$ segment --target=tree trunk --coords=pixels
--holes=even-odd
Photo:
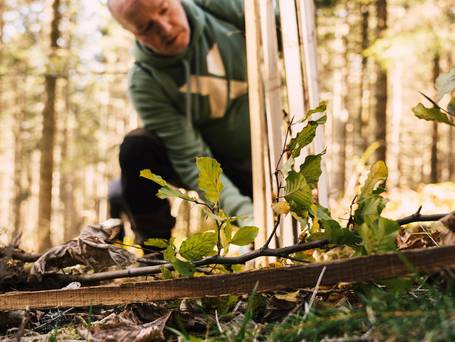
[[[431,179],[431,183],[436,183],[439,181],[439,177],[440,173],[438,161],[438,126],[437,122],[432,122],[432,134],[431,157],[431,171],[430,175]],[[440,73],[440,58],[439,54],[435,54],[433,61],[433,84],[435,84],[436,80]]]
[[[22,206],[24,201],[29,197],[30,193],[28,188],[24,187],[22,179],[25,173],[23,168],[25,164],[24,162],[25,152],[23,144],[23,132],[24,134],[23,124],[25,117],[24,113],[25,109],[23,105],[24,101],[24,93],[17,93],[17,103],[20,104],[16,111],[14,118],[13,134],[14,136],[14,159],[13,163],[14,167],[13,177],[14,189],[14,195],[12,203],[13,229],[13,236],[15,236],[21,232],[22,232]],[[14,86],[18,89],[26,89],[25,85],[16,83]]]
[[[401,142],[403,107],[403,64],[398,60],[391,74],[391,105],[392,109],[391,113],[392,121],[391,119],[390,143],[390,147],[388,155],[389,177],[389,187],[400,187],[401,171]]]
[[[374,114],[375,116],[375,140],[380,142],[381,146],[376,150],[376,160],[381,160],[386,161],[387,126],[387,71],[378,62],[376,67],[377,71],[377,76],[375,93],[376,101]],[[387,0],[376,0],[377,22],[376,35],[376,39],[382,38],[387,26]]]
[[[363,53],[369,46],[369,23],[370,13],[369,4],[360,3],[361,17],[361,51],[362,55],[359,88],[359,106],[357,114],[354,118],[353,132],[354,138],[354,150],[355,154],[360,155],[368,148],[368,140],[366,135],[368,112],[368,94],[367,90],[368,86],[368,57]]]
[[[40,179],[39,202],[38,234],[37,247],[38,251],[42,251],[48,249],[51,245],[50,227],[52,211],[52,190],[54,162],[54,156],[53,158],[56,126],[55,119],[56,114],[55,109],[57,80],[57,76],[50,71],[45,77],[45,88],[46,100],[42,115],[43,119],[42,128],[42,135],[40,145],[41,158],[40,163]],[[51,55],[58,49],[58,39],[60,35],[59,26],[61,16],[59,12],[60,0],[54,0],[52,5],[53,13],[53,19],[51,23],[50,43]]]
[[[449,153],[448,164],[448,180],[451,181],[455,181],[455,131],[454,127],[450,126],[449,129],[449,148],[448,155]]]
[[[346,140],[346,132],[347,114],[344,105],[343,83],[344,79],[343,74],[346,66],[345,53],[346,46],[342,34],[342,26],[344,24],[341,18],[335,18],[338,22],[335,31],[336,32],[334,48],[335,48],[334,63],[333,90],[333,124],[332,128],[333,150],[332,175],[333,179],[332,186],[333,191],[331,193],[336,197],[340,197],[344,194],[345,186]]]

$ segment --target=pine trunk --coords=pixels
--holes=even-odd
[[[346,130],[347,116],[344,104],[344,96],[343,87],[345,67],[346,67],[345,52],[346,47],[344,38],[342,35],[341,25],[345,25],[340,18],[337,18],[338,23],[335,31],[336,33],[334,48],[335,48],[334,63],[335,63],[333,83],[333,124],[332,129],[333,149],[332,172],[333,177],[332,186],[332,193],[336,197],[340,197],[344,194],[345,186],[346,140]]]
[[[451,181],[455,181],[455,128],[453,127],[449,127],[449,149],[448,154],[449,152],[448,165],[448,180]]]
[[[28,198],[30,193],[23,185],[22,179],[24,174],[23,166],[27,164],[24,163],[24,157],[25,153],[23,143],[23,126],[25,109],[20,106],[16,111],[14,118],[13,134],[14,136],[14,159],[13,163],[14,167],[14,175],[13,179],[14,187],[14,194],[12,204],[13,230],[13,237],[22,232],[23,223],[22,220],[22,210],[23,202]],[[23,103],[24,93],[17,93],[17,103]],[[25,85],[19,84],[15,84],[16,89],[26,89]]]
[[[438,161],[438,136],[439,138],[438,130],[438,126],[437,122],[433,122],[432,127],[432,134],[431,157],[431,171],[430,175],[431,179],[431,183],[437,183],[439,180],[439,175],[440,173]],[[440,73],[440,58],[439,54],[435,54],[433,61],[433,84],[435,84],[436,80]]]
[[[387,88],[387,71],[378,62],[376,66],[377,72],[377,76],[375,93],[376,101],[374,114],[375,118],[375,140],[379,142],[381,145],[376,151],[376,160],[381,160],[386,161],[386,157],[387,153],[386,149],[387,137],[387,99],[388,95]],[[387,27],[387,0],[376,0],[377,21],[376,36],[377,40],[382,38]]]
[[[51,234],[52,196],[52,192],[54,161],[53,152],[54,154],[54,146],[56,131],[56,114],[55,110],[57,81],[57,76],[50,71],[45,77],[45,88],[46,100],[42,115],[43,119],[42,128],[42,135],[40,145],[41,158],[40,163],[40,180],[39,201],[38,236],[37,247],[38,251],[42,251],[51,247]],[[60,0],[54,0],[52,7],[53,11],[53,19],[51,25],[50,42],[51,54],[58,48],[57,42],[60,35],[59,29],[60,17],[59,9],[60,5]]]
[[[354,124],[353,129],[355,153],[360,156],[368,147],[368,140],[366,136],[368,111],[369,106],[368,93],[367,91],[369,82],[368,77],[368,57],[363,53],[369,46],[369,26],[370,12],[369,5],[360,3],[361,17],[361,55],[362,53],[359,89],[359,106],[357,115],[354,119]]]

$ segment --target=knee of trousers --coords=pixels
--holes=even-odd
[[[152,164],[159,160],[160,156],[165,153],[164,145],[161,142],[154,134],[144,129],[136,129],[126,135],[120,146],[119,160],[122,170],[130,168],[136,168],[138,165],[145,166]]]

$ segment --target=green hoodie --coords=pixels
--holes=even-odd
[[[251,158],[250,128],[248,110],[246,55],[245,46],[243,0],[182,0],[182,4],[187,15],[191,29],[191,42],[187,50],[180,55],[168,57],[158,55],[136,41],[134,49],[136,63],[131,71],[129,79],[129,90],[132,101],[146,128],[155,133],[163,142],[166,147],[170,161],[183,182],[193,189],[198,190],[198,173],[195,163],[195,157],[215,155],[219,158],[241,163]],[[224,190],[221,195],[221,206],[229,215],[252,215],[252,204],[250,198],[242,195],[227,177],[223,175]]]

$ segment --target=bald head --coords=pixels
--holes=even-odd
[[[188,47],[191,35],[190,28],[186,14],[180,0],[108,0],[107,4],[110,11],[115,20],[119,22],[124,28],[134,34],[137,40],[152,50],[159,54],[169,56],[180,54]]]
[[[134,8],[134,3],[135,3],[142,0],[108,0],[107,5],[113,18],[123,26],[124,26],[123,18],[129,9],[132,7]]]

